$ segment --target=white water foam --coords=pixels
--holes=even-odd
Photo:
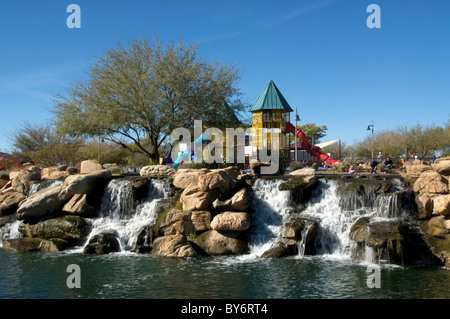
[[[47,180],[49,181],[45,181],[37,182],[32,184],[29,191],[27,195],[28,197],[42,190],[57,186],[63,185],[63,180]]]
[[[370,192],[361,196],[357,194],[349,195],[345,196],[338,194],[338,182],[333,180],[319,182],[320,195],[313,199],[300,216],[310,218],[315,220],[319,223],[319,228],[315,243],[318,255],[334,259],[352,259],[352,253],[356,247],[356,242],[350,239],[349,233],[352,225],[361,217],[370,217],[372,221],[391,220],[403,219],[404,215],[398,204],[398,193],[380,195]],[[372,248],[365,247],[364,263],[373,262],[375,254]],[[395,191],[402,191],[401,184],[394,182],[395,187]]]
[[[17,220],[11,223],[7,223],[2,227],[0,227],[0,248],[3,247],[3,241],[6,240],[21,238],[22,234],[18,230],[21,223],[21,221]]]
[[[138,236],[143,227],[155,223],[157,216],[155,210],[155,206],[160,199],[169,197],[169,186],[167,181],[161,180],[149,180],[149,190],[147,198],[135,208],[133,194],[130,181],[124,180],[112,180],[107,186],[103,196],[100,217],[93,220],[92,230],[86,242],[86,245],[92,237],[104,231],[115,231],[118,237],[120,246],[123,253],[129,252],[135,245]],[[84,247],[74,250],[74,252],[82,252]]]
[[[281,180],[275,180],[257,179],[253,187],[254,191],[254,196],[251,203],[252,209],[252,228],[249,234],[250,242],[249,241],[250,254],[245,258],[253,258],[258,257],[276,243],[280,237],[282,227],[289,215],[289,197],[290,195],[288,191],[279,191],[278,186],[285,181]]]

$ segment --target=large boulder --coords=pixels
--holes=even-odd
[[[449,176],[450,176],[450,157],[445,157],[443,158],[437,159],[435,162],[435,164],[432,164],[432,168],[438,173],[442,175]]]
[[[68,171],[56,171],[44,176],[42,176],[42,180],[57,180],[64,179],[70,175]]]
[[[214,217],[211,223],[211,229],[222,231],[245,231],[249,229],[251,225],[250,217],[248,213],[242,212],[224,212],[219,214]]]
[[[400,221],[380,221],[374,222],[369,219],[371,218],[363,217],[357,220],[351,227],[349,237],[358,243],[360,247],[369,246],[367,247],[375,248],[376,253],[378,254],[377,258],[392,260],[401,260],[403,253],[403,237],[400,231]]]
[[[307,175],[303,176],[298,176],[287,181],[279,185],[279,191],[290,191],[291,195],[291,199],[297,204],[305,204],[310,200],[312,192],[315,188],[317,184],[317,177],[314,175]]]
[[[83,250],[83,254],[95,254],[100,255],[107,254],[115,252],[120,252],[121,248],[120,249],[120,244],[117,238],[117,233],[114,231],[106,231],[93,236]]]
[[[427,171],[432,170],[432,166],[423,164],[419,162],[417,164],[413,164],[405,165],[406,170],[406,174],[411,177],[415,177],[416,178],[420,176],[423,172]]]
[[[221,201],[222,200],[216,199],[213,203],[213,208],[220,211],[245,211],[249,208],[250,198],[250,192],[247,188],[243,188],[237,192],[229,199]]]
[[[38,192],[27,198],[20,206],[17,211],[17,220],[34,219],[38,219],[46,216],[50,216],[55,214],[60,211],[65,200],[65,198],[61,198],[59,195],[63,187],[64,186],[56,186]]]
[[[439,174],[433,170],[429,170],[431,171],[426,171],[421,174],[414,184],[414,192],[421,194],[427,193],[432,194],[448,194],[449,192],[448,180],[443,176]]]
[[[133,194],[133,198],[135,199],[136,203],[140,203],[148,197],[149,191],[149,178],[143,177],[133,177],[131,178],[125,178],[125,180],[129,181]]]
[[[447,195],[438,195],[434,197],[433,196],[432,202],[433,200],[433,214],[438,215],[450,216],[450,194]]]
[[[216,189],[208,190],[201,189],[196,186],[189,186],[183,191],[180,197],[180,200],[183,206],[183,210],[189,210],[187,211],[198,210],[208,210],[212,207],[212,203],[220,196],[220,192]]]
[[[63,200],[67,200],[76,194],[88,194],[96,190],[100,191],[99,197],[103,192],[103,190],[106,184],[111,180],[112,176],[111,172],[107,170],[102,170],[86,175],[72,175],[68,176],[65,180],[59,196]]]
[[[277,242],[277,243],[267,250],[261,255],[261,258],[279,258],[284,257],[289,255],[289,251],[286,245],[282,242]]]
[[[63,165],[65,166],[53,166],[44,168],[41,170],[41,174],[42,178],[54,172],[58,172],[65,171],[67,170],[67,166]]]
[[[17,210],[21,202],[26,199],[25,195],[19,192],[15,191],[11,190],[13,191],[3,192],[5,193],[0,193],[0,216],[4,216],[14,214]]]
[[[199,177],[209,172],[210,172],[210,170],[205,168],[201,169],[180,169],[175,172],[172,177],[173,177],[173,185],[177,188],[184,189],[190,186],[196,186],[198,185]]]
[[[26,237],[30,238],[53,239],[57,238],[67,241],[69,246],[75,246],[81,244],[86,240],[86,236],[91,232],[91,224],[87,219],[77,216],[65,216],[45,220],[34,224],[30,224],[22,223],[19,227],[19,232]]]
[[[202,232],[211,229],[211,213],[207,211],[192,211],[191,214],[191,220],[195,228],[196,232]]]
[[[153,178],[166,178],[170,177],[175,173],[175,169],[172,166],[168,165],[148,165],[150,166],[145,166],[141,168],[140,172],[140,176],[144,177]]]
[[[52,167],[47,167],[42,169],[41,174],[41,179],[44,180],[52,180],[63,179],[70,175],[68,171],[67,170],[67,166],[50,166]]]
[[[301,234],[304,227],[304,225],[300,218],[290,218],[290,220],[284,224],[281,230],[281,238],[286,239],[287,244],[290,245],[296,245],[296,244],[300,239],[301,241]]]
[[[161,217],[158,221],[156,225],[156,235],[165,235],[163,236],[179,234],[188,235],[197,231],[191,219],[192,212],[188,211],[184,211],[176,209],[171,209],[166,215]]]
[[[291,172],[289,175],[304,176],[316,175],[315,174],[315,169],[311,168],[300,168],[302,169],[297,169]]]
[[[16,215],[15,214],[11,214],[13,215],[0,216],[0,228],[6,225],[7,224],[11,224],[17,221]],[[0,230],[0,234],[2,233]]]
[[[32,181],[41,181],[41,169],[35,166],[31,166],[26,168],[25,168],[18,172],[10,172],[10,178],[12,185],[11,187],[15,190],[25,195],[27,195],[30,189]]]
[[[41,251],[52,252],[64,250],[66,245],[64,241],[58,240],[46,240],[38,238],[19,238],[17,239],[3,240],[3,249],[13,251],[23,252],[34,251]]]
[[[450,220],[448,219],[444,216],[437,216],[433,217],[428,220],[421,223],[421,228],[425,234],[440,238],[446,238],[450,233]]]
[[[314,243],[318,232],[319,227],[317,221],[311,219],[295,217],[291,217],[283,226],[281,230],[281,242],[286,246],[287,252],[291,255],[295,255],[299,254],[304,255],[316,255],[316,248]]]
[[[421,219],[425,219],[431,217],[433,213],[433,197],[432,197],[428,194],[424,194],[416,196],[415,195],[415,200],[417,207],[418,218]]]
[[[243,254],[248,252],[248,245],[244,235],[240,232],[220,231],[214,230],[210,230],[199,235],[196,239],[194,243],[196,244],[209,255],[238,255]]]
[[[240,183],[238,178],[241,173],[239,167],[228,167],[228,168],[213,170],[205,174],[199,175],[197,186],[202,190],[207,191],[215,189],[219,189],[221,193],[226,194],[232,190]]]
[[[98,209],[89,203],[87,199],[88,195],[86,194],[76,194],[66,203],[65,203],[62,209],[63,212],[69,214],[78,215],[86,217],[97,217],[99,213]]]
[[[89,174],[96,173],[102,170],[103,170],[103,166],[100,164],[90,160],[86,160],[81,162],[80,173],[81,174]]]
[[[0,175],[0,192],[4,189],[8,188],[11,183],[10,178],[9,180],[9,175],[3,174],[4,175]]]
[[[152,250],[154,234],[153,227],[153,225],[144,225],[139,232],[135,245],[132,247],[132,251],[138,253],[148,253]]]
[[[156,238],[153,242],[153,247],[151,253],[153,255],[167,257],[174,257],[181,258],[192,257],[196,257],[197,253],[190,243],[189,243],[184,235],[180,234],[164,236]]]
[[[448,268],[450,268],[450,220],[445,216],[437,216],[428,220],[420,221],[419,225],[424,234],[423,239],[430,247],[432,254],[442,262]]]

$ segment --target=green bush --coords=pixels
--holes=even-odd
[[[348,172],[350,166],[353,166],[353,169],[357,169],[359,165],[360,162],[356,157],[351,156],[344,158],[342,161],[332,166],[339,172]]]
[[[188,241],[193,242],[197,239],[198,235],[197,236],[196,232],[193,232],[191,233],[186,236]]]

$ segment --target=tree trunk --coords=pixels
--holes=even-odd
[[[159,152],[157,151],[155,152],[150,154],[150,158],[152,164],[153,163],[159,164],[160,159]]]

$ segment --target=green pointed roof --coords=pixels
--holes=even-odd
[[[283,109],[291,113],[293,110],[283,96],[272,80],[270,80],[265,87],[251,108],[250,112],[265,110],[274,110]]]

